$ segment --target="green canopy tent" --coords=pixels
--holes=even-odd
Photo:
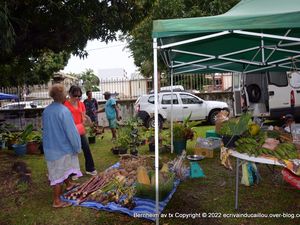
[[[261,70],[291,70],[296,64],[300,64],[298,59],[300,56],[300,0],[289,0],[285,1],[277,0],[243,0],[226,13],[217,16],[181,19],[159,20],[154,21],[153,26],[153,33],[154,44],[157,40],[157,49],[160,51],[167,66],[172,69],[174,74],[191,72],[195,73],[200,72],[241,72],[248,73]]]
[[[179,19],[159,20],[153,21],[153,32],[154,78],[155,110],[155,154],[156,158],[155,162],[156,172],[158,175],[158,137],[157,70],[157,62],[158,52],[160,53],[166,65],[171,70],[171,85],[172,83],[172,74],[187,73],[230,72],[239,72],[248,73],[265,70],[274,71],[288,71],[299,67],[300,49],[300,0],[242,0],[234,7],[226,13],[218,16]],[[157,213],[158,211],[158,187],[157,189]],[[158,176],[156,176],[156,183],[158,183]]]

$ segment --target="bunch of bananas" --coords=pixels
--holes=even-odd
[[[292,143],[279,143],[275,150],[271,150],[266,148],[263,148],[262,146],[265,140],[265,135],[261,135],[256,139],[252,137],[245,137],[241,138],[235,142],[236,146],[236,150],[241,153],[245,153],[249,155],[250,156],[255,156],[255,157],[263,154],[273,156],[279,159],[284,159],[286,160],[291,159],[295,159],[299,158],[299,155],[297,151],[296,146]]]
[[[274,152],[274,156],[277,158],[282,159],[297,159],[299,156],[296,148],[294,144],[292,143],[282,143],[278,145]]]
[[[245,153],[249,155],[250,156],[257,156],[261,154],[261,153],[262,152],[258,151],[261,147],[264,141],[264,137],[259,137],[257,141],[255,138],[249,137],[243,137],[239,139],[235,142],[236,148],[236,150],[241,153]]]

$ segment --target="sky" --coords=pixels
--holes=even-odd
[[[97,40],[93,40],[88,42],[86,48],[85,48],[88,52],[89,56],[81,60],[79,57],[71,56],[66,67],[64,68],[63,72],[68,73],[70,72],[75,73],[79,73],[83,72],[87,69],[92,69],[97,76],[99,69],[104,69],[123,68],[129,75],[135,72],[136,68],[133,58],[130,55],[130,51],[125,47],[126,43],[119,41],[111,42],[107,45],[105,42],[101,42]]]

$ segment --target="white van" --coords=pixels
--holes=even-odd
[[[244,110],[252,111],[253,116],[262,117],[267,117],[273,119],[278,119],[288,113],[292,114],[296,117],[300,117],[300,72],[262,72],[258,73],[240,74],[242,73],[233,74],[233,83],[234,115],[240,115]]]

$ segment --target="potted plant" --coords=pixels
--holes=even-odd
[[[173,130],[173,140],[174,150],[177,154],[181,154],[184,149],[186,149],[186,146],[187,140],[192,140],[194,136],[195,132],[193,129],[193,127],[194,127],[200,123],[196,121],[189,121],[191,116],[191,114],[188,114],[190,115],[186,118],[185,118],[183,122],[178,122],[174,123]]]
[[[31,134],[33,129],[33,125],[32,124],[28,124],[22,132],[13,133],[16,135],[16,141],[14,145],[13,146],[14,151],[15,149],[15,154],[18,156],[22,156],[26,154],[26,143],[27,145],[29,135]]]
[[[160,150],[160,153],[169,152],[170,152],[171,148],[171,143],[170,130],[168,129],[164,130],[160,130],[160,133],[159,134],[161,142],[159,150]]]
[[[96,143],[96,139],[97,129],[96,131],[95,126],[93,123],[93,125],[88,127],[87,130],[89,144],[93,144]]]
[[[167,150],[170,150],[170,135],[169,130],[165,130],[161,129],[159,132],[159,146],[160,152],[163,152]],[[145,136],[149,147],[149,151],[152,152],[156,151],[155,150],[155,143],[154,132],[154,128],[150,128],[145,132]]]
[[[6,133],[10,132],[9,131],[9,125],[5,123],[1,123],[3,124],[0,124],[0,149],[4,148]]]
[[[130,146],[131,140],[130,134],[131,130],[130,128],[125,126],[118,129],[118,133],[117,137],[119,137],[114,141],[114,145],[116,145],[111,149],[114,155],[115,154],[126,154]]]
[[[37,132],[32,132],[28,137],[28,141],[26,147],[28,155],[29,154],[38,154],[40,153],[40,149],[39,148],[41,144],[42,140],[42,133],[39,131],[35,131]]]
[[[2,123],[0,127],[0,136],[2,144],[3,147],[4,143],[8,148],[10,150],[14,149],[12,147],[12,145],[16,143],[17,137],[17,133],[14,133],[10,131],[15,129],[14,125],[6,123]]]
[[[144,135],[143,136],[146,141],[147,142],[149,147],[149,151],[152,152],[155,150],[155,145],[154,132],[154,128],[151,127],[149,128],[144,131]]]

